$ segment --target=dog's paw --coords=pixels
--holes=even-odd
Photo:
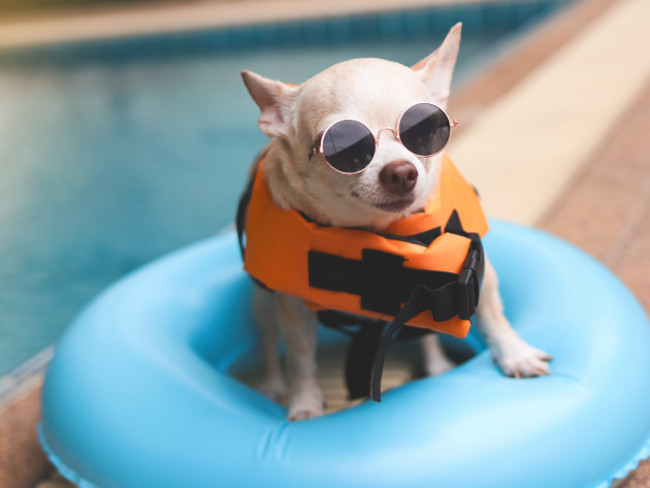
[[[316,417],[323,415],[325,408],[325,403],[323,395],[320,390],[312,390],[310,391],[305,391],[300,394],[293,397],[291,401],[288,416],[290,421],[299,420],[303,420]]]
[[[286,405],[288,400],[288,390],[284,381],[280,378],[278,379],[270,379],[264,380],[259,384],[258,384],[256,389],[261,393],[275,402]]]
[[[292,413],[289,414],[289,420],[291,421],[304,420],[321,416],[324,412],[323,407],[318,409],[300,409],[296,411],[291,410]]]
[[[548,362],[554,358],[544,351],[531,346],[521,339],[517,338],[502,346],[499,351],[495,354],[495,360],[505,375],[516,378],[542,376],[551,374]]]

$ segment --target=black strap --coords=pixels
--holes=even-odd
[[[437,238],[442,234],[441,227],[436,227],[426,231],[408,236],[401,236],[392,234],[380,233],[381,236],[389,239],[394,240],[406,242],[427,247]]]
[[[252,195],[255,178],[257,169],[251,177],[246,187],[239,200],[235,221],[241,255],[243,261],[245,254],[245,242],[244,240],[247,211]]]
[[[351,343],[348,349],[345,364],[345,379],[349,400],[369,397],[371,393],[372,371],[383,331],[388,327],[389,323],[382,320],[331,310],[318,311],[319,322],[323,325],[337,330],[351,337]],[[434,332],[432,330],[409,326],[405,326],[390,339],[401,340],[409,340],[418,338]]]
[[[369,396],[373,369],[374,360],[377,356],[377,352],[381,342],[383,327],[372,324],[362,324],[358,332],[354,334],[346,356],[345,369],[345,379],[348,390],[348,396],[349,400],[353,400]]]
[[[373,365],[371,390],[372,394],[372,399],[377,402],[381,402],[381,383],[383,372],[385,358],[389,342],[397,335],[407,322],[430,307],[430,290],[424,285],[418,285],[412,292],[408,300],[395,317],[393,321],[384,333],[379,342]]]
[[[477,236],[472,242],[460,274],[403,267],[404,260],[402,256],[375,250],[363,249],[361,260],[350,259],[335,255],[314,251],[308,252],[309,285],[320,289],[353,294],[361,297],[361,308],[369,311],[394,316],[402,309],[401,304],[407,302],[413,290],[420,284],[425,285],[429,291],[430,302],[429,307],[436,321],[445,321],[457,316],[467,320],[473,313],[470,304],[477,301],[483,274],[483,253],[480,240]]]
[[[378,313],[395,316],[409,297],[412,290],[419,284],[424,283],[430,288],[436,290],[434,318],[439,321],[448,320],[457,314],[456,308],[449,296],[450,290],[443,288],[449,284],[454,283],[459,275],[455,273],[409,268],[403,266],[405,260],[403,256],[376,250],[363,249],[361,260],[351,259],[317,251],[308,251],[309,285],[316,288],[332,291],[350,293],[361,297],[361,308]]]
[[[349,400],[368,397],[370,394],[373,365],[382,332],[387,325],[386,321],[347,313],[334,310],[323,310],[318,312],[319,322],[323,325],[337,330],[351,337],[351,342],[348,348],[345,363],[345,381]]]

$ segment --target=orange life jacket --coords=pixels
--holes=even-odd
[[[423,212],[418,212],[394,222],[381,234],[362,229],[328,227],[309,220],[294,209],[284,210],[274,203],[262,171],[263,159],[255,175],[247,211],[245,230],[245,270],[267,288],[303,298],[312,310],[335,310],[391,321],[419,283],[425,285],[433,295],[431,306],[408,320],[407,325],[426,328],[460,337],[466,336],[478,298],[483,262],[480,238],[489,228],[476,192],[460,174],[448,156],[444,154],[439,185]]]
[[[347,314],[392,322],[380,338],[376,324],[356,322],[363,327],[354,335],[346,363],[346,381],[351,399],[367,396],[371,389],[374,401],[380,401],[383,364],[388,342],[406,325],[442,332],[461,338],[467,335],[477,305],[484,268],[484,260],[481,238],[489,229],[476,190],[468,184],[445,153],[443,159],[439,184],[424,210],[393,222],[381,233],[355,228],[341,228],[324,226],[310,220],[294,209],[285,210],[274,203],[263,174],[264,155],[259,161],[257,170],[239,204],[237,223],[245,270],[263,287],[302,298],[326,325],[352,324]]]

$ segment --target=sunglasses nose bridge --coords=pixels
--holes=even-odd
[[[375,138],[377,146],[379,144],[380,138],[383,132],[386,131],[390,132],[393,136],[394,136],[395,140],[399,142],[400,140],[399,134],[393,129],[389,127],[385,127],[385,128],[380,129],[377,133]]]

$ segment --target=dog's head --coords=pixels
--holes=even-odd
[[[400,64],[378,59],[355,59],[332,66],[300,85],[292,85],[269,79],[248,71],[242,73],[245,84],[261,111],[259,126],[266,135],[273,138],[270,166],[267,176],[274,198],[279,205],[298,209],[317,221],[334,226],[382,228],[399,218],[424,207],[438,182],[441,156],[419,157],[398,141],[397,124],[405,110],[417,103],[430,102],[444,109],[448,100],[452,76],[460,43],[461,25],[453,26],[440,48],[410,68]],[[323,132],[335,121],[353,119],[366,125],[376,138],[377,144],[371,162],[361,172],[343,173],[332,168],[318,150]]]

